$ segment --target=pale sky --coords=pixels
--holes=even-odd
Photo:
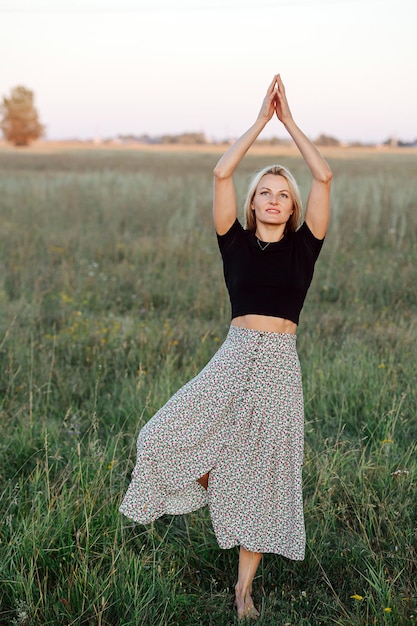
[[[236,0],[0,0],[0,96],[8,95],[12,87],[22,84],[35,92],[35,102],[49,139],[109,137],[127,133],[156,135],[203,131],[210,140],[239,136],[255,120],[268,84],[275,72],[281,73],[293,115],[300,127],[313,139],[323,132],[346,141],[380,142],[391,136],[407,141],[417,139],[417,0]],[[275,118],[264,131],[264,136],[288,137]]]

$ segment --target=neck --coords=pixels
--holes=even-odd
[[[263,224],[257,224],[255,235],[257,238],[264,242],[278,242],[283,238],[285,230],[285,224],[277,226],[271,226]]]

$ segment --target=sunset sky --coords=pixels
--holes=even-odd
[[[268,83],[276,72],[281,72],[294,118],[312,139],[324,132],[346,141],[381,142],[391,136],[408,141],[417,139],[417,39],[416,35],[417,7],[415,0],[244,0],[0,0],[0,96],[8,95],[12,87],[21,84],[35,91],[35,102],[49,139],[109,137],[127,133],[156,135],[203,131],[210,140],[240,135],[255,119]],[[278,120],[273,120],[264,132],[264,136],[287,137]]]

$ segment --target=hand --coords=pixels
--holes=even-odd
[[[266,124],[273,117],[275,109],[276,91],[277,93],[276,84],[277,80],[277,76],[274,76],[273,80],[269,86],[261,107],[260,111],[258,115],[258,120],[262,121]]]
[[[274,105],[276,114],[278,118],[281,122],[285,124],[292,116],[286,97],[284,85],[281,78],[279,74],[275,76],[276,87],[274,93]]]

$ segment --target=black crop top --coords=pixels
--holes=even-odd
[[[255,235],[241,226],[237,219],[225,235],[217,235],[218,242],[223,261],[224,275],[231,303],[232,318],[248,314],[254,314],[272,316],[288,319],[298,324],[305,298],[313,276],[314,266],[324,242],[314,236],[305,222],[296,232],[286,234],[280,241],[271,243],[262,251]]]

